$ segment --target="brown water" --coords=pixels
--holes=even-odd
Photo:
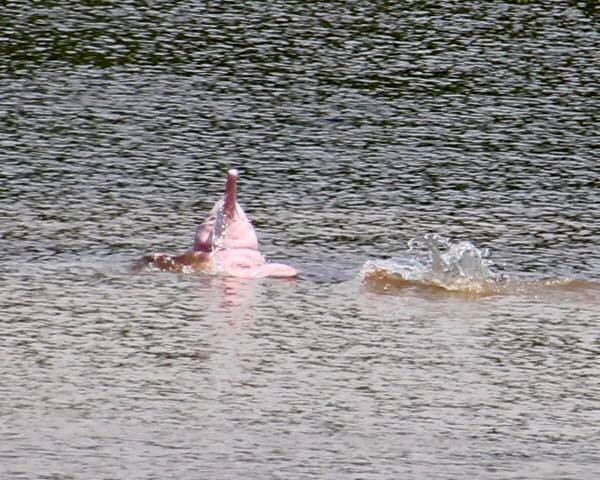
[[[0,479],[294,478],[319,479],[457,478],[594,479],[600,475],[600,381],[600,170],[597,151],[598,30],[595,2],[427,2],[234,2],[204,5],[197,2],[109,3],[17,2],[0,5],[0,322]],[[195,229],[222,192],[229,167],[240,169],[239,198],[256,228],[264,255],[302,270],[298,281],[253,281],[162,272],[130,273],[135,260],[153,251],[182,252],[191,246]],[[442,238],[437,258],[423,236]]]

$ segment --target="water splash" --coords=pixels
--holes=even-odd
[[[505,277],[492,271],[493,262],[487,258],[489,254],[488,249],[479,249],[470,242],[466,241],[455,243],[437,234],[426,234],[409,241],[406,253],[401,257],[391,260],[381,260],[369,261],[364,264],[359,276],[363,282],[383,280],[397,284],[402,282],[437,287],[447,290],[481,294],[492,294],[506,281]]]
[[[469,241],[453,242],[437,234],[429,234],[412,239],[408,244],[409,249],[396,259],[367,261],[362,268],[358,279],[376,291],[383,293],[401,289],[412,288],[421,294],[451,292],[479,297],[493,295],[525,295],[540,299],[553,301],[570,299],[597,304],[600,300],[600,283],[594,280],[565,277],[521,278],[517,274],[509,276],[494,271],[494,263],[488,258],[489,254],[488,249],[479,249]]]
[[[219,205],[216,213],[212,233],[213,238],[212,239],[216,250],[220,250],[224,249],[224,242],[229,224],[229,219],[225,213],[225,198],[223,197],[218,204]]]
[[[213,269],[216,274],[225,272],[225,268],[220,258],[216,253],[225,249],[224,245],[227,231],[230,221],[225,212],[225,196],[220,200],[218,209],[215,218],[212,233],[212,239],[214,246],[213,250],[210,255],[213,261]]]

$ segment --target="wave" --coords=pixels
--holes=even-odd
[[[585,299],[600,300],[600,283],[583,279],[556,277],[523,280],[495,271],[487,249],[479,249],[468,241],[454,242],[437,234],[427,234],[410,240],[407,251],[400,257],[390,260],[372,260],[365,262],[359,274],[359,278],[365,286],[380,293],[389,293],[407,289],[424,293],[448,293],[480,297],[496,295],[543,294],[558,291],[576,293]]]

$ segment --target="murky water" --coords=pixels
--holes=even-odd
[[[58,478],[306,478],[317,479],[459,478],[596,479],[600,474],[600,381],[600,169],[597,151],[599,46],[596,2],[358,2],[145,2],[86,2],[82,4],[15,1],[0,5],[0,296],[2,325],[0,375],[0,477],[4,479]],[[134,261],[155,251],[182,252],[191,246],[196,228],[222,192],[229,167],[240,169],[239,200],[255,225],[266,258],[289,263],[303,272],[299,280],[250,280],[162,272],[130,273]]]

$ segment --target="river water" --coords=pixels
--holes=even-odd
[[[14,1],[0,5],[0,379],[0,479],[466,479],[595,479],[600,477],[600,208],[598,129],[599,34],[596,2],[441,1],[362,2]],[[180,253],[191,247],[196,228],[223,192],[227,169],[240,169],[239,200],[254,223],[266,258],[288,263],[302,271],[299,280],[250,280],[155,271],[132,272],[131,266],[144,255],[159,251]]]

